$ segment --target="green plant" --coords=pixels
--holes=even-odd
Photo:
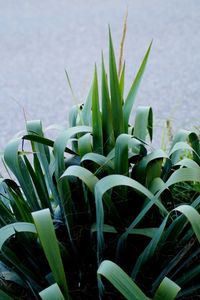
[[[72,107],[69,118],[70,127],[60,132],[55,142],[44,136],[41,121],[27,122],[27,134],[21,138],[12,140],[7,146],[4,153],[5,166],[15,175],[14,179],[1,179],[0,188],[0,242],[1,256],[0,299],[125,299],[188,299],[192,299],[200,289],[199,281],[200,267],[199,263],[200,253],[199,247],[200,237],[200,198],[199,194],[200,176],[200,145],[198,137],[195,133],[181,130],[174,136],[169,152],[151,148],[151,142],[153,135],[153,113],[151,107],[140,107],[136,110],[134,125],[129,125],[129,119],[137,91],[142,78],[151,48],[151,43],[126,98],[124,95],[125,63],[121,72],[117,71],[111,35],[109,30],[109,83],[102,54],[101,105],[99,99],[97,69],[95,65],[93,82],[85,104]],[[30,141],[31,150],[24,150],[24,141]],[[187,185],[187,195],[178,189]]]

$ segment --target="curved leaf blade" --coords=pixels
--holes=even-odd
[[[158,288],[153,299],[154,300],[174,300],[181,289],[176,283],[169,279],[170,278],[165,277]]]
[[[40,297],[44,300],[65,300],[65,299],[57,283],[54,284],[43,290],[39,293]]]
[[[149,299],[134,282],[119,266],[111,261],[106,260],[101,263],[97,271],[97,273],[100,280],[101,275],[102,276],[112,283],[112,284],[126,299],[131,300],[149,300]]]
[[[136,113],[134,128],[134,132],[133,133],[135,137],[145,142],[146,138],[148,132],[151,141],[152,141],[153,135],[153,115],[152,108],[147,106],[141,106],[137,108]]]
[[[91,172],[83,167],[79,166],[71,166],[62,174],[61,179],[62,179],[67,176],[73,176],[77,177],[81,180],[87,185],[91,192],[94,192],[94,187],[97,182],[98,182],[98,178]]]

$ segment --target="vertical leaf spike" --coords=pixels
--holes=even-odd
[[[101,114],[99,106],[99,98],[98,87],[97,68],[95,63],[94,77],[93,81],[92,94],[92,120],[93,140],[93,148],[94,152],[101,154],[102,154],[103,150],[103,142],[102,129],[102,125]]]
[[[120,78],[119,78],[120,92],[121,90],[122,102],[123,102],[124,89],[124,85],[125,73],[125,62],[124,62]]]
[[[124,19],[123,29],[122,36],[120,44],[120,53],[119,60],[118,73],[118,77],[120,77],[122,71],[123,57],[124,44],[126,36],[127,26],[127,19],[128,15],[128,11],[127,9]]]
[[[125,132],[129,131],[128,130],[128,125],[129,119],[134,102],[139,86],[143,76],[148,59],[152,44],[153,41],[151,41],[151,42],[144,57],[139,69],[131,87],[127,97],[125,101],[124,108],[124,124]]]
[[[113,123],[113,127],[115,139],[122,133],[124,132],[124,121],[123,117],[122,100],[117,72],[115,56],[114,51],[111,34],[110,27],[109,28],[109,61],[110,81],[111,102],[112,117]]]
[[[112,119],[111,106],[109,93],[108,86],[107,77],[105,69],[103,53],[102,54],[102,86],[101,84],[102,92],[101,94],[102,98],[102,119],[103,139],[103,143],[104,147],[103,147],[105,151],[104,155],[106,155],[111,151],[114,146],[114,137],[112,125]],[[109,119],[109,123],[108,121]]]

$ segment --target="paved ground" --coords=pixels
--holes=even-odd
[[[143,55],[150,41],[154,40],[151,55],[142,86],[138,95],[136,105],[151,105],[154,109],[156,121],[154,126],[160,132],[166,118],[170,118],[175,128],[183,127],[190,128],[194,125],[200,126],[199,118],[200,114],[200,6],[200,0],[170,0],[166,1],[156,0],[134,0],[130,1],[110,0],[75,0],[71,1],[67,0],[31,0],[27,1],[23,0],[0,0],[0,149],[17,132],[24,128],[23,106],[28,119],[43,119],[45,126],[54,123],[66,123],[68,110],[73,103],[66,82],[64,70],[66,67],[70,74],[77,97],[81,103],[86,95],[90,84],[94,63],[100,61],[101,48],[107,53],[107,24],[111,24],[114,41],[117,49],[121,37],[123,18],[128,5],[128,30],[125,50],[127,70],[126,89],[128,88]]]

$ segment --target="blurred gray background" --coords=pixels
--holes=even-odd
[[[153,45],[147,69],[136,101],[136,105],[150,105],[154,108],[155,128],[160,140],[161,133],[166,119],[171,119],[174,130],[180,128],[191,129],[195,126],[200,126],[200,28],[200,0],[194,0],[134,0],[130,1],[108,0],[72,0],[41,0],[0,0],[0,149],[19,131],[25,128],[23,108],[28,119],[42,119],[45,126],[56,123],[67,124],[69,107],[74,104],[67,83],[64,70],[68,70],[78,103],[85,99],[90,85],[95,61],[99,64],[102,49],[107,56],[108,50],[108,23],[111,27],[116,51],[118,55],[124,16],[128,7],[128,26],[125,47],[126,69],[126,91],[127,91],[143,56],[152,38],[153,38]]]

